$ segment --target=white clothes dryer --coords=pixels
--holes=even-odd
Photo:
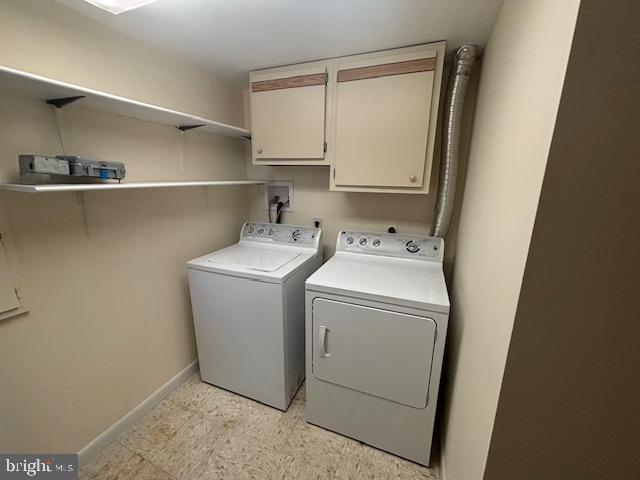
[[[441,238],[412,235],[343,231],[338,234],[336,254],[306,280],[306,407],[307,421],[424,465],[429,463],[436,407],[450,305],[442,267],[444,244]]]

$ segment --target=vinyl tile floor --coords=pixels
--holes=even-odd
[[[436,461],[429,469],[372,448],[353,440],[306,423],[304,417],[304,386],[300,389],[287,412],[276,410],[246,398],[201,382],[197,373],[179,387],[104,450],[92,463],[80,468],[79,479],[121,480],[125,479],[148,480],[287,479],[312,480],[387,479],[438,480],[438,466]]]

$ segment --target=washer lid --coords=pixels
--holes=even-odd
[[[187,262],[187,269],[198,270],[246,278],[273,283],[282,283],[302,267],[318,256],[308,250],[303,249],[271,245],[259,245],[247,242],[241,242]]]
[[[244,267],[250,270],[254,270],[262,272],[273,272],[277,270],[300,256],[299,252],[283,250],[279,250],[250,246],[242,244],[238,244],[233,248],[223,249],[209,256],[207,262],[215,264]]]

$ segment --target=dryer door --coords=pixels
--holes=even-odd
[[[423,317],[320,298],[313,300],[312,320],[313,336],[313,375],[319,379],[416,408],[426,408],[437,325],[431,318]]]

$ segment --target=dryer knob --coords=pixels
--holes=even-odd
[[[353,244],[355,240],[353,239],[355,238],[350,236],[346,238],[346,242],[348,245],[352,245]]]
[[[420,249],[419,245],[416,242],[412,241],[408,241],[406,244],[406,250],[411,253],[417,253]]]
[[[291,237],[296,242],[300,240],[302,236],[302,232],[298,229],[297,229],[292,232]]]

